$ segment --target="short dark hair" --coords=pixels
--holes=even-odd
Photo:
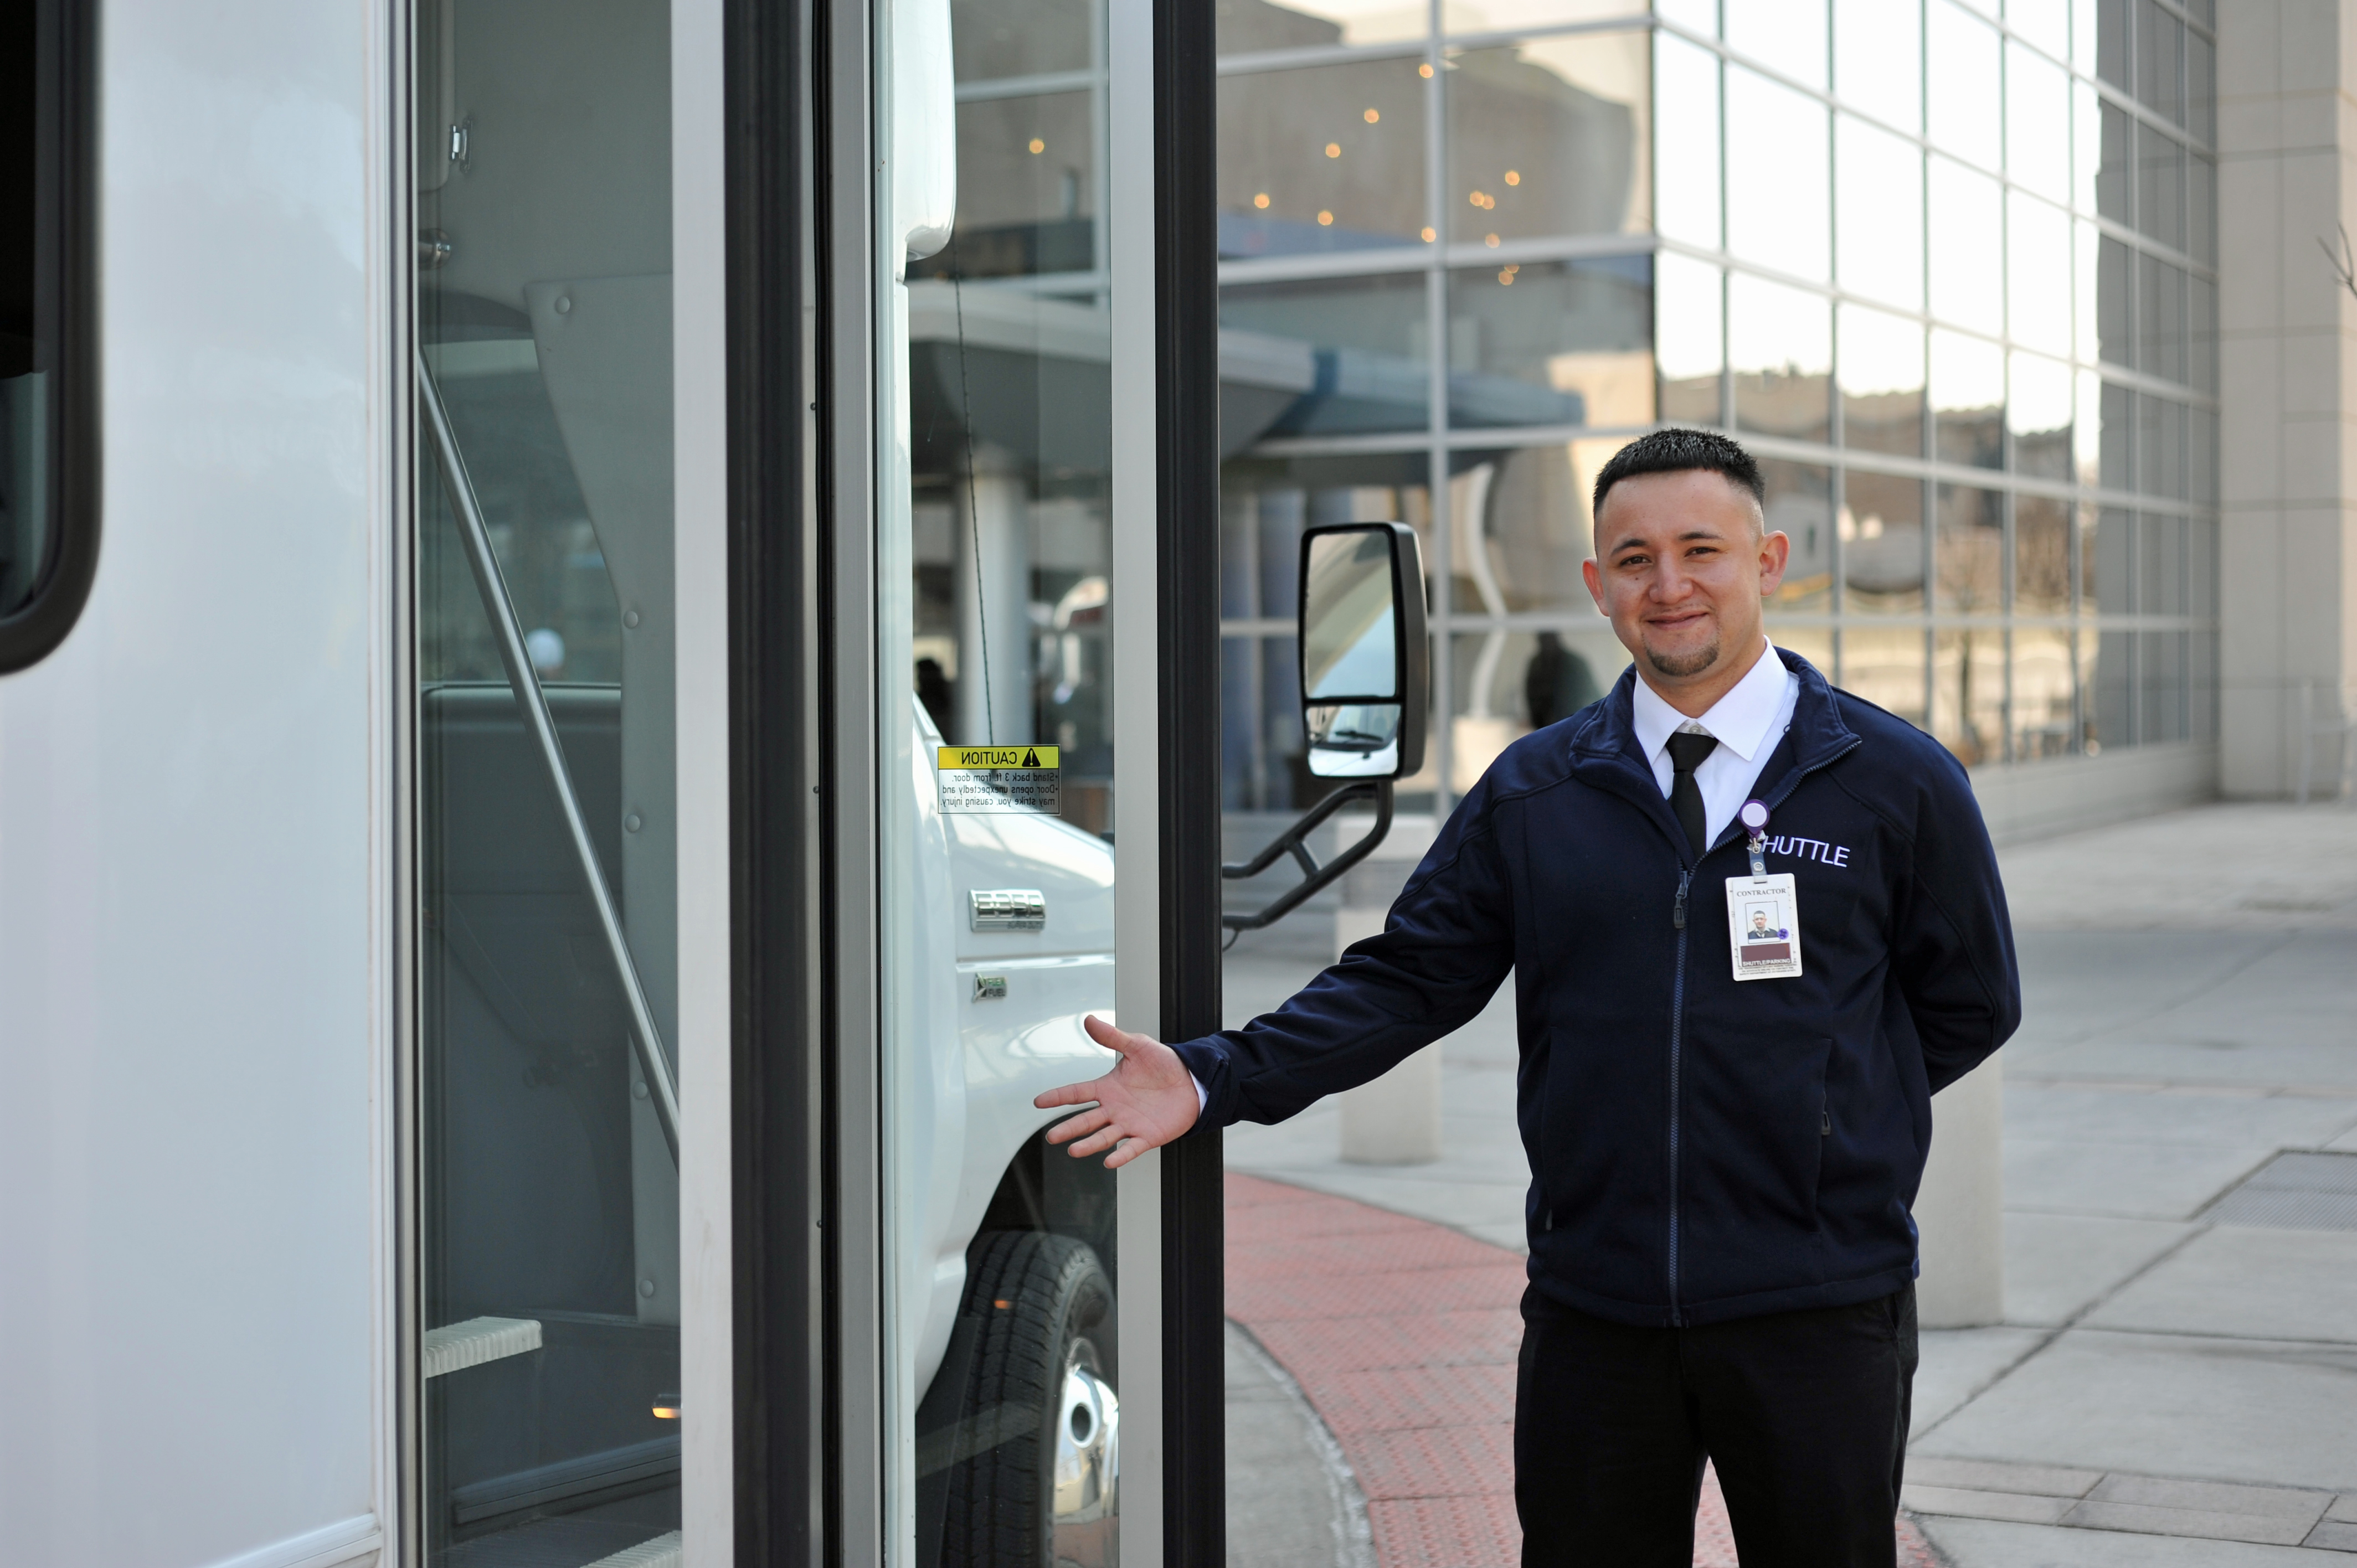
[[[1671,427],[1652,432],[1625,446],[1608,461],[1598,475],[1593,490],[1591,518],[1599,518],[1606,495],[1619,480],[1645,475],[1702,470],[1718,473],[1732,485],[1749,492],[1764,512],[1765,485],[1758,462],[1737,442],[1717,433],[1689,428]]]

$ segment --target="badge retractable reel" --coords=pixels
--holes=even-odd
[[[1738,982],[1793,978],[1803,973],[1795,877],[1790,873],[1769,875],[1765,864],[1767,842],[1763,832],[1770,815],[1765,803],[1754,799],[1741,806],[1737,816],[1747,832],[1750,875],[1727,878],[1727,896],[1733,978]]]

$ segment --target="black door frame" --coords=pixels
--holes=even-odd
[[[861,814],[828,741],[872,674],[836,667],[834,628],[871,616],[851,597],[874,591],[872,560],[847,556],[831,520],[872,499],[865,456],[867,408],[844,406],[869,377],[847,360],[871,341],[866,235],[838,233],[848,181],[868,167],[867,104],[839,102],[840,86],[872,59],[866,0],[726,0],[732,902],[732,1095],[736,1561],[748,1565],[844,1563],[860,1425],[843,1402],[844,1312],[867,1299],[854,1279],[873,1253],[835,1178],[848,1039],[837,958],[845,920],[865,918],[873,861],[848,865],[834,852]],[[1214,178],[1214,8],[1197,0],[1154,0],[1157,265],[1158,727],[1165,786],[1159,790],[1162,1034],[1187,1038],[1221,1026],[1218,547],[1219,417]],[[1209,1130],[1166,1148],[1161,1162],[1166,1565],[1218,1568],[1224,1563],[1223,1219],[1221,1138]]]

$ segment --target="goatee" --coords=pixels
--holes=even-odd
[[[1647,659],[1658,673],[1677,680],[1701,673],[1714,665],[1719,658],[1720,649],[1716,639],[1701,650],[1684,654],[1670,654],[1658,651],[1650,647],[1646,649]]]

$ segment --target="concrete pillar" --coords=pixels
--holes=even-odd
[[[2319,717],[2338,715],[2341,685],[2357,678],[2357,508],[2351,503],[2357,486],[2357,296],[2337,278],[2324,247],[2340,248],[2342,225],[2357,231],[2357,124],[2343,109],[2356,79],[2349,15],[2336,0],[2239,0],[2218,8],[2221,468],[2221,784],[2230,797],[2283,797],[2297,789],[2301,744],[2298,723],[2301,684],[2319,682]],[[2321,746],[2318,776],[2337,785],[2338,752]]]
[[[1919,1317],[1924,1328],[1959,1328],[1997,1324],[2004,1316],[2002,1134],[2002,1052],[1938,1094],[1932,1101],[1934,1133],[1923,1179],[1913,1211],[1920,1237]]]
[[[1031,664],[1029,512],[1026,482],[1007,455],[990,446],[975,448],[971,483],[952,482],[959,632],[959,665],[955,691],[959,733],[949,738],[960,745],[1010,745],[1035,741]],[[987,660],[982,656],[987,631]]]
[[[1437,1042],[1406,1059],[1379,1079],[1340,1095],[1341,1158],[1351,1163],[1394,1165],[1427,1164],[1442,1157],[1441,1046]],[[1382,931],[1391,903],[1433,842],[1437,827],[1431,817],[1397,817],[1383,844],[1340,881],[1341,902],[1335,914],[1335,950],[1338,957],[1351,943]],[[1364,830],[1365,818],[1345,815],[1334,843],[1340,847],[1354,842]]]

